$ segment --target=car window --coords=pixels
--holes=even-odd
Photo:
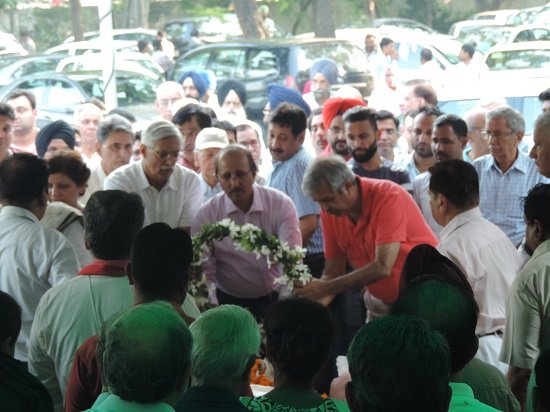
[[[501,70],[526,69],[533,69],[550,68],[550,50],[544,50],[513,50],[493,52],[487,56],[486,63],[490,70],[496,71]]]
[[[423,48],[419,44],[413,43],[402,42],[400,43],[396,43],[396,47],[398,52],[398,65],[400,68],[413,69],[419,69],[421,65],[420,59],[420,55]]]
[[[173,78],[175,81],[179,81],[179,79],[183,73],[187,71],[202,70],[207,68],[208,63],[212,50],[206,50],[197,52],[189,56],[184,59],[178,59],[175,64],[173,74],[174,72]],[[219,74],[215,72],[216,76]]]
[[[514,42],[532,41],[534,39],[530,30],[524,30],[519,32],[514,40]]]
[[[210,69],[214,72],[219,80],[235,77],[240,78],[244,77],[245,71],[245,49],[241,48],[228,48],[224,49],[220,49],[213,57],[213,60],[210,65]]]
[[[532,29],[534,39],[537,40],[550,40],[550,30],[542,28]]]
[[[247,68],[246,77],[251,79],[277,76],[279,71],[279,62],[277,57],[271,50],[250,49],[248,54],[246,68]]]
[[[69,107],[73,107],[81,102],[84,97],[80,91],[72,84],[64,80],[50,80],[48,85],[49,89],[46,106],[51,109],[55,110],[64,111]]]
[[[22,82],[17,85],[17,88],[29,91],[33,93],[36,98],[37,106],[39,107],[44,105],[44,97],[46,93],[46,90],[48,86],[48,79],[33,79],[31,80],[27,80]]]
[[[47,59],[43,60],[39,60],[30,62],[21,67],[23,68],[22,75],[28,75],[46,71],[54,71],[57,65],[58,61],[57,59]]]

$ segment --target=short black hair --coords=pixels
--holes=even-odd
[[[0,162],[0,201],[9,204],[27,204],[42,198],[46,192],[48,187],[48,169],[45,161],[33,155],[25,153],[17,153]]]
[[[190,121],[195,117],[201,129],[211,127],[212,123],[212,118],[204,110],[202,106],[198,104],[193,103],[185,106],[179,109],[174,115],[172,119],[172,123],[176,125],[181,125],[186,123]]]
[[[431,174],[430,178],[429,189],[432,193],[444,195],[457,209],[462,210],[473,208],[479,204],[479,180],[478,175],[474,167],[469,163],[462,160],[452,159],[434,164],[429,170]]]
[[[381,39],[380,44],[380,48],[382,48],[394,42],[393,40],[387,37],[385,37]]]
[[[212,122],[212,127],[215,127],[226,131],[227,132],[232,132],[235,136],[237,131],[237,130],[235,126],[230,121],[226,120],[213,119]]]
[[[523,206],[525,218],[528,223],[532,223],[536,220],[539,222],[542,228],[544,238],[550,237],[550,184],[539,183],[530,190],[525,198],[523,198]]]
[[[147,47],[147,46],[151,45],[151,42],[145,39],[140,39],[142,40],[139,40],[137,45],[139,52],[143,52]]]
[[[85,206],[84,215],[85,240],[95,258],[107,260],[120,260],[129,258],[132,244],[144,221],[144,208],[139,195],[118,190],[107,190],[94,192]]]
[[[395,117],[392,112],[391,112],[387,110],[380,110],[376,112],[376,119],[377,121],[381,121],[389,119],[393,120],[396,127],[397,128],[398,128],[400,123],[398,118]]]
[[[440,127],[447,125],[451,127],[453,131],[461,141],[462,140],[466,139],[468,134],[468,130],[466,122],[460,117],[456,115],[452,114],[445,114],[438,117],[435,121],[433,127],[434,129]]]
[[[305,112],[299,107],[293,104],[287,103],[281,103],[276,109],[272,111],[269,117],[269,122],[284,127],[290,127],[295,138],[301,133],[304,132],[307,126],[307,118]]]
[[[427,48],[423,48],[421,51],[421,58],[426,61],[431,61],[433,58],[433,54],[431,50]]]
[[[12,296],[0,290],[0,312],[2,315],[2,322],[0,322],[0,341],[3,341],[8,338],[16,340],[20,332],[21,326],[21,309],[19,305]]]
[[[189,274],[189,268],[193,259],[193,247],[191,238],[187,232],[181,228],[172,228],[165,223],[154,223],[145,227],[137,234],[131,250],[131,259],[134,280],[139,287],[140,292],[146,295],[147,299],[152,300],[160,299],[164,300],[169,299],[175,289],[181,284],[187,285]]]
[[[425,82],[417,85],[413,87],[413,93],[416,97],[420,97],[424,99],[427,105],[434,107],[438,104],[437,94],[433,86],[429,83]]]
[[[371,125],[374,131],[378,130],[376,122],[377,118],[377,113],[374,109],[361,106],[356,106],[351,108],[344,112],[343,117],[344,123],[352,123],[362,121],[368,121]]]
[[[415,112],[413,118],[416,118],[418,115],[423,114],[430,116],[438,117],[442,115],[444,115],[443,114],[437,106],[422,106]]]
[[[36,97],[34,93],[28,90],[21,89],[15,88],[5,99],[6,103],[8,101],[22,96],[26,98],[29,102],[33,110],[36,109]]]
[[[539,101],[543,102],[546,101],[550,101],[550,88],[548,88],[540,93],[538,97]]]
[[[462,50],[470,56],[471,59],[475,53],[475,49],[474,45],[467,43],[462,45],[461,50]]]
[[[67,176],[76,183],[76,185],[80,187],[85,186],[91,174],[90,170],[87,166],[79,152],[72,150],[62,150],[57,152],[47,161],[49,174],[61,173]]]
[[[123,108],[117,107],[110,110],[107,115],[108,116],[115,114],[119,115],[123,117],[131,123],[135,123],[137,119],[136,118],[131,112]]]
[[[308,117],[307,124],[307,128],[311,130],[313,117],[316,116],[322,115],[322,107],[318,107],[314,109],[311,112],[310,116]]]
[[[8,117],[10,120],[14,121],[15,119],[15,113],[12,107],[6,103],[2,102],[0,102],[0,116]]]

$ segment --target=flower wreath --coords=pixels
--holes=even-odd
[[[193,267],[196,275],[191,278],[190,293],[194,296],[199,307],[204,307],[208,299],[208,290],[206,286],[205,277],[202,273],[201,268],[202,263],[208,259],[207,255],[212,248],[215,241],[220,241],[228,236],[232,239],[237,250],[254,253],[257,259],[266,258],[268,267],[274,264],[281,264],[283,269],[281,275],[274,280],[275,284],[285,285],[291,293],[296,283],[306,285],[312,278],[309,268],[302,263],[306,250],[300,247],[291,247],[285,242],[281,242],[276,236],[267,234],[264,230],[250,223],[239,225],[227,218],[213,224],[204,224],[200,232],[192,237],[194,250]]]

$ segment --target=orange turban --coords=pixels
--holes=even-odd
[[[328,130],[333,119],[338,115],[342,115],[347,110],[356,106],[366,106],[366,103],[361,100],[349,98],[330,98],[324,103],[323,107],[322,112],[324,127]]]

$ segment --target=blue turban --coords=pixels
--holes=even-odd
[[[180,78],[178,82],[182,84],[186,78],[190,77],[192,79],[193,83],[199,94],[199,99],[203,97],[206,92],[208,88],[207,82],[204,77],[200,74],[194,71],[190,71],[183,74]]]
[[[218,99],[220,106],[223,106],[225,99],[230,91],[233,89],[238,96],[243,106],[246,104],[247,99],[247,95],[246,91],[245,86],[242,82],[235,80],[229,79],[222,84],[218,89],[217,93],[218,95]]]
[[[328,82],[332,85],[336,83],[338,78],[338,68],[336,64],[333,60],[326,58],[320,58],[313,61],[310,71],[310,78],[313,78],[315,74],[320,73],[326,78]]]
[[[301,108],[305,113],[308,118],[310,116],[311,110],[309,106],[305,101],[297,90],[289,88],[276,84],[272,84],[267,87],[267,92],[269,103],[271,110],[275,110],[281,103],[290,103],[295,105]]]
[[[37,153],[40,158],[43,158],[51,141],[54,139],[62,139],[70,149],[74,149],[75,143],[75,131],[68,123],[62,120],[57,120],[42,128],[38,134],[35,143]]]

